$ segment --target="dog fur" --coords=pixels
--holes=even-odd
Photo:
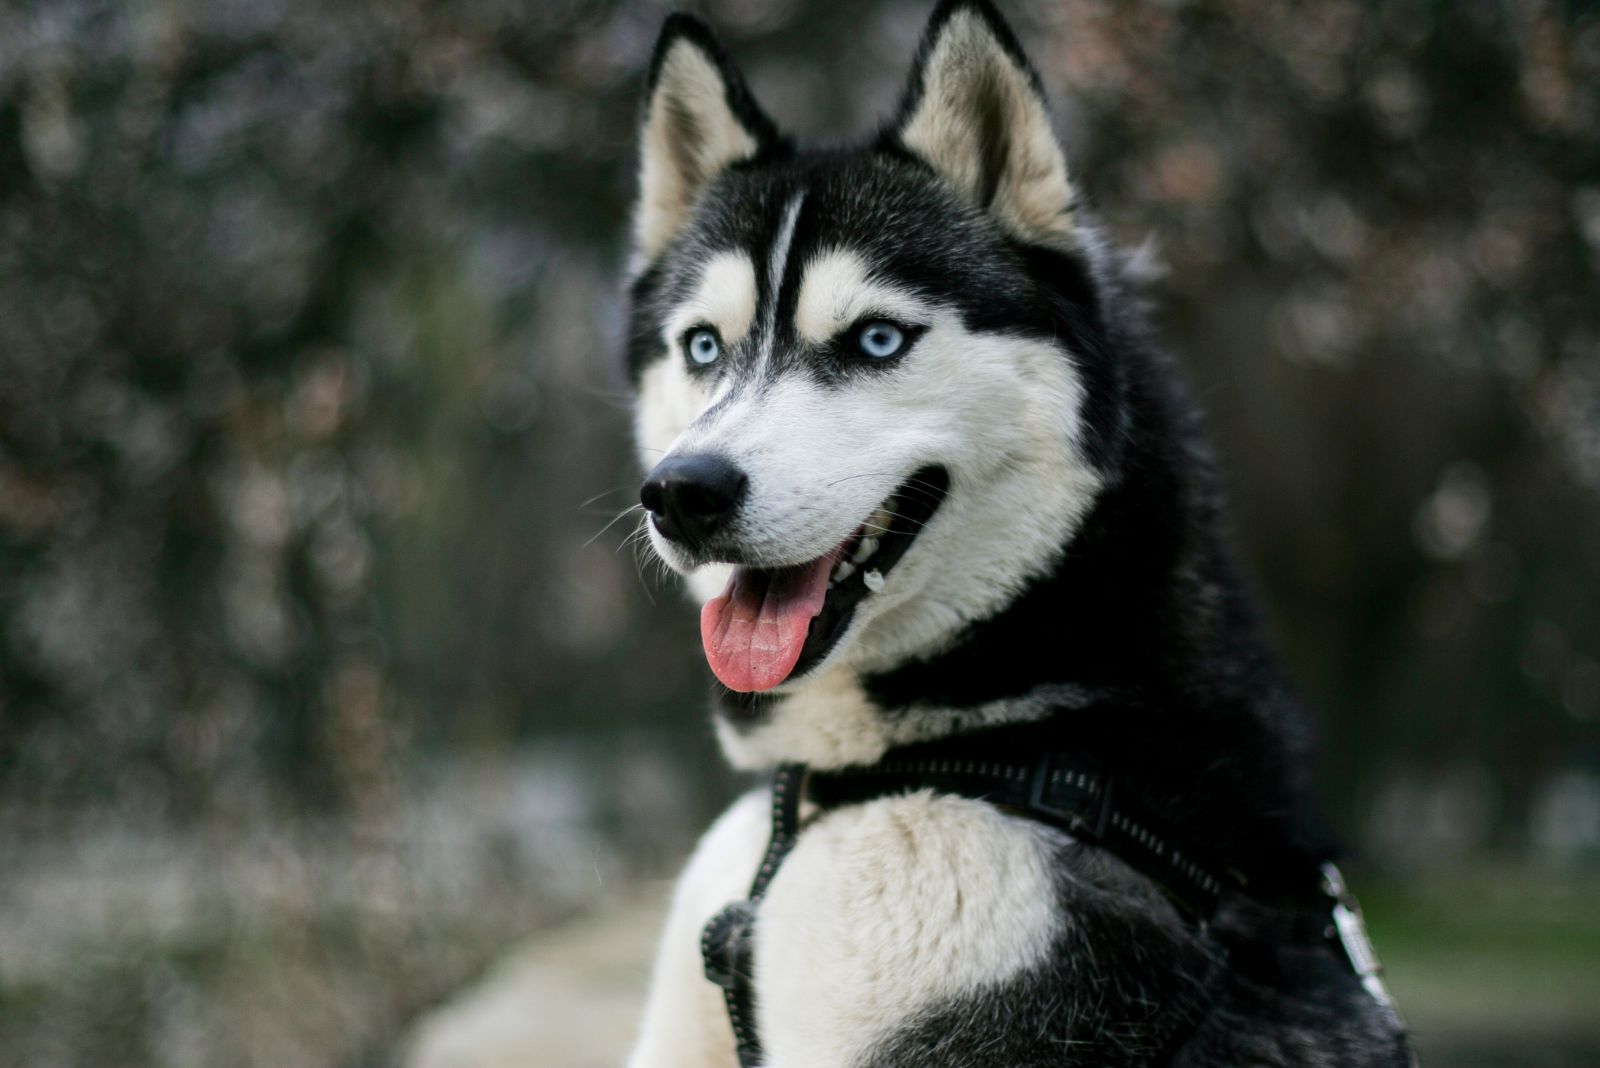
[[[757,913],[755,997],[767,1066],[1405,1065],[1409,1054],[1396,1018],[1366,992],[1335,949],[1282,901],[1314,899],[1331,846],[1305,785],[1305,717],[1260,638],[1252,607],[1219,540],[1219,490],[1191,401],[1149,333],[1121,256],[1103,243],[1076,193],[1036,75],[997,12],[983,0],[947,0],[933,13],[896,119],[860,147],[802,150],[777,131],[707,28],[685,15],[668,19],[652,64],[643,119],[628,362],[638,395],[636,435],[642,461],[716,454],[742,471],[746,485],[725,528],[697,545],[667,536],[652,519],[651,544],[702,601],[717,595],[734,569],[794,568],[831,552],[930,465],[949,479],[935,510],[874,591],[860,595],[837,640],[764,693],[717,692],[716,730],[729,760],[744,769],[798,761],[821,769],[871,763],[892,747],[1011,723],[1045,721],[1110,762],[1178,834],[1259,878],[1202,928],[1184,920],[1152,882],[1101,850],[980,801],[920,791],[811,815]],[[720,990],[704,978],[698,945],[703,924],[748,889],[770,829],[761,790],[739,801],[706,833],[677,887],[632,1068],[733,1066],[735,1048]],[[882,364],[849,354],[850,331],[869,319],[905,324],[910,344]],[[685,351],[694,330],[714,332],[716,362],[699,367]]]

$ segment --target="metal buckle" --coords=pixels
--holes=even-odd
[[[1103,769],[1097,768],[1093,773],[1098,790],[1094,799],[1097,809],[1092,823],[1083,811],[1058,807],[1048,804],[1045,800],[1053,770],[1052,763],[1054,754],[1047,751],[1038,758],[1029,787],[1029,805],[1031,810],[1065,825],[1071,832],[1097,840],[1102,839],[1111,814],[1110,779]]]

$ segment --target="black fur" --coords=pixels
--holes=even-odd
[[[683,17],[670,20],[664,40],[687,36],[717,61],[737,114],[761,133],[762,153],[715,178],[691,223],[635,281],[628,360],[635,378],[651,360],[683,358],[661,350],[660,321],[711,252],[754,249],[761,303],[778,300],[778,324],[787,322],[806,255],[843,235],[898,283],[960,311],[969,329],[1056,338],[1071,353],[1086,391],[1087,454],[1104,475],[1105,489],[1056,566],[999,615],[976,624],[939,655],[861,680],[884,717],[915,717],[933,709],[972,708],[1054,686],[1087,695],[1073,708],[1055,711],[1056,725],[1074,747],[1099,753],[1177,833],[1252,877],[1249,893],[1229,899],[1208,929],[1183,924],[1150,882],[1091,847],[1062,845],[1058,897],[1068,921],[1046,968],[910,1019],[863,1063],[876,1067],[943,1065],[1402,1066],[1410,1055],[1394,1015],[1370,997],[1320,930],[1319,865],[1335,853],[1307,787],[1308,721],[1261,637],[1252,604],[1222,544],[1219,486],[1192,401],[1157,346],[1112,254],[1097,252],[1091,227],[1081,254],[1023,245],[955,195],[895,134],[919,100],[924,65],[941,28],[960,11],[975,12],[1039,88],[1016,39],[986,0],[945,0],[932,17],[897,123],[863,148],[798,151],[778,136],[704,26]],[[804,189],[786,275],[774,296],[760,268],[791,195]],[[780,698],[730,694],[718,687],[720,711],[736,729],[762,723]],[[815,353],[781,335],[775,353],[825,382],[830,373]],[[716,374],[743,375],[749,354],[734,350],[718,363]]]

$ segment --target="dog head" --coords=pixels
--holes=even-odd
[[[917,54],[898,118],[861,148],[799,151],[776,129],[706,27],[683,15],[668,19],[653,61],[643,119],[629,358],[638,393],[636,436],[648,473],[641,492],[653,549],[703,600],[701,631],[710,667],[730,690],[791,692],[837,668],[870,672],[935,652],[973,622],[993,615],[1058,560],[1109,473],[1119,409],[1117,367],[1103,355],[1093,297],[1096,258],[1037,79],[1013,36],[986,2],[941,4]]]

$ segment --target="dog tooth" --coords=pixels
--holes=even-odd
[[[854,564],[846,560],[840,560],[832,572],[832,580],[836,582],[848,579],[856,570]]]
[[[875,553],[878,549],[880,544],[878,538],[871,536],[866,536],[861,539],[852,556],[852,561],[856,563],[862,562]]]
[[[874,593],[880,591],[884,585],[884,578],[881,572],[876,569],[871,569],[863,572],[863,581],[866,587]]]

